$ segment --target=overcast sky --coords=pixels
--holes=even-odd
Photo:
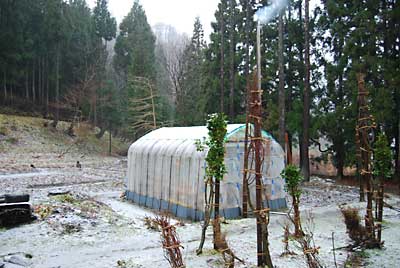
[[[214,12],[216,11],[219,0],[140,0],[140,3],[143,7],[146,13],[147,18],[151,26],[153,26],[158,23],[162,23],[172,25],[180,32],[185,32],[190,36],[193,30],[193,26],[195,17],[199,16],[207,35],[211,32],[210,22],[214,20]],[[126,15],[127,15],[133,5],[134,0],[109,0],[109,7],[110,11],[117,19],[119,24]],[[95,0],[87,0],[90,7],[94,7]]]
[[[217,9],[217,7],[219,0],[140,0],[140,3],[143,7],[146,13],[147,18],[151,26],[153,26],[158,23],[162,23],[174,26],[180,33],[186,33],[191,36],[193,29],[194,20],[196,16],[199,16],[207,37],[211,32],[211,27],[210,23],[215,20],[214,14]],[[110,12],[117,18],[118,23],[120,23],[130,10],[135,0],[108,0]],[[95,4],[96,0],[87,0],[90,7],[93,8]],[[317,4],[320,0],[311,0],[311,8]]]

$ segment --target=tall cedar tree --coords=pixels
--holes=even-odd
[[[205,83],[206,77],[204,64],[205,60],[205,54],[206,44],[204,38],[204,30],[199,18],[195,18],[193,33],[191,39],[184,52],[183,65],[183,70],[182,93],[181,102],[177,107],[178,112],[177,117],[180,123],[186,125],[200,125],[205,119],[205,113],[204,115],[206,101],[205,97],[206,93]]]
[[[210,36],[210,43],[207,52],[207,72],[208,76],[207,83],[208,92],[207,109],[207,113],[215,112],[215,107],[219,107],[220,112],[227,112],[232,122],[245,106],[241,103],[243,94],[243,87],[239,93],[239,86],[236,82],[238,78],[238,49],[238,35],[239,11],[237,1],[231,0],[221,0],[215,13],[215,20],[212,24],[213,31]]]
[[[142,117],[139,114],[143,115],[149,113],[152,113],[154,97],[156,93],[149,90],[154,91],[154,85],[156,81],[156,71],[155,66],[156,62],[155,53],[155,37],[150,26],[147,21],[147,17],[143,8],[138,1],[135,1],[129,13],[122,21],[119,27],[120,31],[116,41],[115,48],[114,64],[118,72],[120,73],[126,84],[125,91],[129,101],[126,105],[126,111],[129,117],[125,123],[128,128],[133,125],[137,125],[135,118]],[[140,127],[131,129],[136,139],[148,131],[147,125],[145,128]],[[150,114],[146,120],[153,121]]]
[[[395,85],[399,83],[399,76],[395,74],[399,69],[398,61],[399,57],[399,40],[395,40],[394,28],[399,22],[395,15],[396,5],[391,1],[324,1],[316,33],[319,37],[321,50],[332,57],[320,58],[319,62],[324,68],[324,75],[327,82],[326,87],[322,92],[319,104],[320,111],[317,115],[319,134],[325,136],[332,144],[331,148],[334,154],[334,162],[338,170],[338,178],[342,177],[344,166],[354,163],[354,143],[357,108],[356,103],[356,72],[361,71],[366,73],[366,84],[370,90],[371,110],[379,125],[388,134],[388,139],[394,141],[394,149],[398,160],[399,144],[399,90]]]

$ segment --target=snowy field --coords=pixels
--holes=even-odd
[[[32,223],[9,229],[0,229],[0,259],[5,260],[5,268],[32,267],[42,268],[113,267],[169,267],[160,245],[160,232],[146,228],[144,217],[156,215],[151,211],[140,207],[121,198],[124,188],[124,179],[126,168],[126,159],[107,157],[82,157],[78,155],[68,154],[61,158],[51,155],[40,155],[36,169],[30,169],[27,160],[32,158],[33,154],[14,158],[13,162],[9,161],[11,155],[1,154],[0,193],[29,193],[39,219]],[[335,267],[332,243],[332,233],[334,238],[337,267],[378,267],[383,268],[400,267],[400,214],[385,207],[383,239],[385,243],[384,250],[370,250],[360,253],[365,258],[362,266],[347,260],[349,253],[344,247],[350,244],[338,205],[346,205],[364,208],[364,204],[358,202],[358,190],[352,187],[336,185],[332,181],[313,178],[311,182],[303,186],[301,209],[304,225],[314,232],[315,246],[320,247],[320,258],[325,267]],[[197,256],[195,252],[199,244],[201,225],[197,222],[183,222],[176,228],[184,247],[183,254],[186,267],[224,267],[221,255],[212,249],[212,232],[209,228],[202,256]],[[228,243],[237,256],[245,260],[245,264],[236,263],[235,267],[256,267],[256,241],[255,218],[230,220],[221,226],[227,237]],[[281,257],[283,250],[283,226],[287,220],[285,215],[273,214],[269,227],[270,248],[274,265],[281,268],[306,267],[303,256],[293,241],[289,248],[299,254]],[[386,202],[400,208],[400,198],[388,194]],[[48,197],[48,192],[69,191],[70,195]],[[82,169],[74,167],[77,158],[82,164]],[[305,223],[309,218],[313,218],[313,224]],[[9,263],[13,259],[21,265]],[[19,170],[23,162],[25,167]]]

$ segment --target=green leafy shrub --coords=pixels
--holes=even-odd
[[[294,195],[297,198],[299,198],[301,194],[301,189],[300,191],[299,186],[303,178],[301,175],[300,170],[299,168],[293,165],[289,164],[281,173],[281,176],[286,180],[285,189],[290,195]]]
[[[393,172],[392,158],[392,153],[388,144],[386,135],[382,133],[380,133],[377,138],[377,140],[374,145],[373,158],[373,175],[379,178],[389,178],[392,176]]]

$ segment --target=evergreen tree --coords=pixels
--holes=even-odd
[[[238,37],[239,11],[237,0],[221,0],[215,13],[216,22],[212,24],[213,31],[210,36],[210,43],[206,54],[207,60],[207,71],[208,75],[207,86],[208,90],[207,113],[214,113],[216,107],[220,107],[221,112],[230,111],[230,120],[234,120],[237,114],[243,111],[244,106],[241,99],[243,95],[243,88],[239,91],[240,86],[236,82],[238,79],[238,61],[239,63],[237,44],[238,46]],[[225,99],[230,100],[225,102]]]
[[[177,96],[177,108],[176,106],[177,120],[179,125],[201,125],[205,118],[206,91],[205,84],[206,75],[205,72],[205,54],[206,44],[204,38],[204,31],[200,20],[197,16],[194,23],[193,35],[190,42],[187,46],[184,52],[183,65],[183,77],[181,94]]]
[[[135,138],[138,138],[150,130],[161,124],[167,123],[170,112],[167,102],[159,92],[155,85],[157,85],[157,63],[155,55],[155,43],[156,39],[149,24],[144,10],[138,1],[135,1],[132,8],[128,14],[123,20],[120,25],[120,33],[116,41],[115,47],[114,66],[121,76],[124,82],[123,86],[127,100],[124,109],[129,116],[125,118],[124,127],[130,129],[130,133],[133,133]],[[158,122],[153,122],[155,117]]]
[[[119,27],[121,29],[115,45],[115,55],[114,62],[116,69],[122,73],[126,80],[129,71],[130,75],[155,79],[155,37],[150,26],[147,21],[147,17],[143,8],[138,1],[135,1],[132,8],[126,17],[122,21]]]
[[[96,30],[96,34],[105,40],[106,42],[111,40],[115,38],[116,36],[116,21],[114,17],[111,17],[111,15],[108,9],[108,5],[107,0],[97,0],[96,2],[96,6],[93,11]]]
[[[397,83],[393,71],[399,70],[394,63],[399,54],[393,46],[396,42],[388,46],[388,40],[393,37],[389,24],[395,24],[395,19],[388,14],[394,14],[394,5],[388,1],[351,1],[324,1],[322,13],[318,22],[319,31],[318,35],[321,42],[321,48],[333,57],[326,57],[319,62],[324,68],[325,77],[327,82],[326,88],[320,96],[321,100],[319,104],[320,110],[318,114],[318,128],[321,134],[327,137],[332,143],[332,150],[334,154],[334,162],[338,170],[338,177],[343,177],[343,169],[346,164],[354,163],[354,147],[356,108],[356,73],[361,71],[367,74],[366,82],[371,94],[371,110],[380,125],[388,135],[390,140],[394,140],[398,149],[398,135],[396,135],[399,106],[396,110],[396,89],[392,86]]]

